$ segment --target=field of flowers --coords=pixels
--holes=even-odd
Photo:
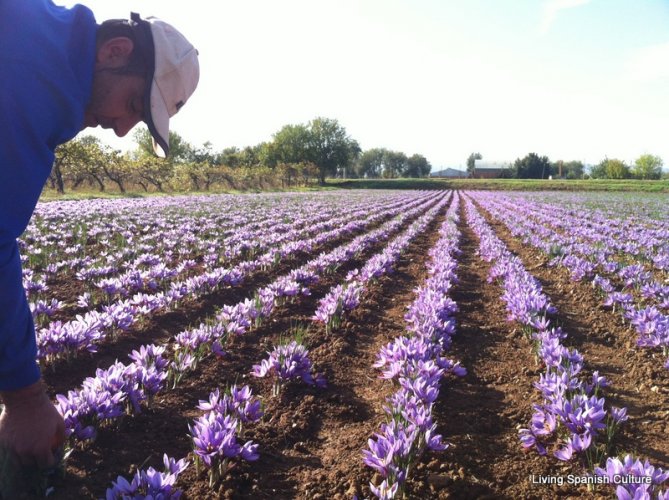
[[[25,285],[37,329],[38,355],[46,384],[67,425],[68,441],[62,468],[46,476],[11,471],[11,495],[42,488],[53,498],[417,498],[531,498],[564,497],[669,499],[669,195],[475,191],[352,191],[53,202],[41,204],[20,241]]]

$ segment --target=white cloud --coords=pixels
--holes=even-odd
[[[577,7],[584,5],[590,2],[592,0],[548,0],[543,7],[543,13],[541,23],[539,29],[540,33],[544,35],[548,33],[557,16],[560,11]]]
[[[669,79],[669,42],[666,42],[641,48],[631,53],[627,61],[626,67],[627,77],[631,80],[637,82],[646,82],[663,79]]]

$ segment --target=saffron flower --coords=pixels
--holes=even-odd
[[[293,340],[289,344],[277,346],[273,351],[268,352],[269,356],[267,359],[263,359],[259,365],[254,365],[251,374],[257,377],[271,376],[276,377],[275,387],[273,391],[274,395],[278,395],[283,384],[291,380],[299,378],[308,385],[315,385],[322,388],[326,386],[326,382],[323,376],[319,374],[312,375],[312,365],[308,355],[308,350],[302,345]]]

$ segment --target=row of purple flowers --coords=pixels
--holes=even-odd
[[[660,348],[666,358],[664,365],[669,370],[669,314],[662,311],[669,311],[669,286],[654,278],[653,273],[645,269],[644,263],[639,262],[623,265],[613,259],[615,249],[623,248],[620,242],[599,225],[592,227],[585,225],[574,217],[565,217],[571,225],[570,233],[564,234],[550,228],[555,222],[547,215],[540,215],[533,204],[519,202],[512,208],[490,196],[481,196],[481,202],[506,224],[514,235],[521,237],[533,246],[550,255],[559,247],[559,255],[553,258],[550,265],[559,265],[568,269],[575,281],[588,279],[603,296],[603,306],[617,308],[638,334],[637,346],[647,348]],[[660,242],[648,236],[645,240],[656,251],[649,251],[657,256],[669,255],[669,241]],[[660,259],[655,259],[655,265],[665,273],[669,270]],[[515,215],[519,211],[528,216],[519,218]],[[534,222],[532,218],[538,218],[539,222]],[[597,270],[605,276],[595,274]],[[651,245],[652,240],[658,244]],[[634,259],[639,258],[638,252]]]
[[[442,377],[448,373],[463,377],[467,372],[459,363],[445,357],[444,353],[449,349],[455,329],[453,314],[457,311],[457,306],[448,296],[452,286],[457,280],[456,274],[459,234],[456,226],[459,206],[459,197],[455,196],[448,210],[445,220],[439,230],[440,238],[429,253],[431,259],[427,265],[429,276],[421,287],[416,290],[417,297],[409,307],[405,316],[407,335],[399,337],[380,349],[374,367],[382,370],[381,377],[395,382],[397,389],[387,400],[387,405],[383,407],[388,419],[368,442],[369,448],[363,451],[364,463],[379,473],[383,479],[379,485],[369,484],[372,491],[379,499],[388,499],[402,496],[412,467],[426,450],[439,451],[446,449],[448,445],[443,443],[432,414],[433,406],[438,397]]]
[[[339,327],[343,318],[358,306],[362,296],[371,282],[386,274],[391,274],[402,254],[413,240],[422,233],[448,202],[450,198],[445,198],[416,221],[403,233],[390,242],[381,252],[373,256],[360,268],[349,271],[344,284],[335,285],[320,301],[312,319],[326,325],[326,331],[331,332]]]
[[[553,327],[550,316],[558,312],[542,291],[540,283],[528,273],[519,258],[511,253],[477,211],[471,200],[466,199],[466,211],[469,224],[480,239],[479,252],[483,260],[494,263],[490,269],[489,281],[499,281],[504,290],[502,297],[509,313],[508,320],[520,323],[533,343],[537,355],[546,367],[535,386],[542,394],[542,402],[535,405],[530,426],[519,431],[522,447],[535,450],[545,456],[551,448],[555,457],[563,461],[579,459],[586,469],[611,480],[611,484],[620,484],[610,475],[628,465],[627,472],[650,478],[648,482],[618,485],[617,492],[619,498],[640,498],[655,493],[659,499],[668,499],[669,491],[660,491],[661,484],[669,477],[669,473],[626,456],[624,462],[610,456],[613,450],[613,438],[620,425],[627,420],[626,408],[605,408],[605,398],[601,396],[602,389],[607,386],[607,380],[595,371],[590,378],[583,377],[584,358],[577,350],[565,347],[562,342],[567,336],[560,327]],[[606,458],[606,468],[599,467]]]

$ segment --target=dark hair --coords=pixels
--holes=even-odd
[[[116,74],[141,76],[146,77],[149,71],[149,64],[145,57],[146,51],[141,50],[140,39],[136,32],[137,27],[132,25],[130,20],[122,19],[111,19],[103,22],[98,28],[96,36],[96,52],[107,41],[116,37],[126,37],[132,40],[134,47],[129,57],[129,60],[126,66],[112,70]]]

